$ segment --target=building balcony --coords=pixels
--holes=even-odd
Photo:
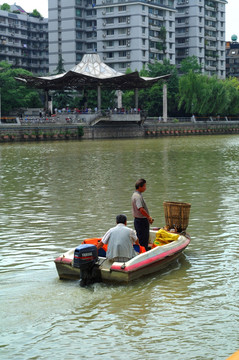
[[[216,46],[213,46],[207,45],[206,44],[205,49],[211,51],[216,51],[217,50]]]
[[[211,40],[212,41],[216,41],[217,39],[216,35],[214,36],[205,34],[205,39],[209,41]]]
[[[162,26],[149,25],[149,30],[155,31],[159,31],[161,27]]]
[[[211,55],[205,55],[205,59],[208,61],[214,61],[215,60],[215,56]]]
[[[216,16],[214,17],[207,15],[205,15],[205,20],[213,21],[217,21],[217,17]]]
[[[179,23],[177,22],[175,25],[176,29],[184,27],[189,25],[189,20],[187,19],[184,20],[186,21]]]
[[[212,66],[214,65],[205,65],[205,70],[210,71],[216,71],[217,70],[217,66],[216,65]]]
[[[190,42],[186,41],[183,43],[176,43],[175,46],[177,48],[183,48],[188,47],[189,43]]]
[[[216,11],[217,10],[217,6],[215,4],[211,3],[212,4],[205,4],[205,9],[211,11]]]
[[[209,31],[213,31],[217,30],[216,26],[206,25],[205,23],[205,29]]]
[[[164,17],[162,16],[157,15],[152,13],[149,13],[148,16],[150,19],[155,19],[159,20],[163,22],[164,21]]]

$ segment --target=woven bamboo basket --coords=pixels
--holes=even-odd
[[[179,232],[185,231],[188,225],[189,221],[189,216],[190,212],[191,204],[187,203],[177,202],[170,202],[164,201],[166,202],[163,202],[165,217],[165,222],[167,227],[171,228],[169,229],[176,228],[178,233]]]

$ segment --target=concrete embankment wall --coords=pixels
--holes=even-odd
[[[73,139],[77,140],[82,139],[102,139],[133,138],[154,137],[177,136],[202,135],[225,134],[239,134],[239,121],[209,122],[185,123],[163,123],[145,122],[144,125],[132,124],[104,124],[93,126],[82,126],[79,124],[64,124],[20,125],[0,125],[0,142],[32,141],[61,140]],[[81,137],[81,131],[79,131],[83,128],[84,133]]]

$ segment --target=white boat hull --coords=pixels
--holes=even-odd
[[[99,257],[99,268],[102,281],[118,282],[122,282],[126,283],[139,278],[143,276],[157,272],[166,267],[171,263],[176,260],[188,245],[190,242],[190,237],[186,236],[180,235],[178,239],[162,246],[157,246],[146,252],[138,255],[126,262],[112,262],[102,257]],[[74,252],[75,248],[73,248],[55,260],[55,262],[58,273],[60,279],[70,279],[74,280],[81,278],[80,269],[73,266]],[[155,237],[156,231],[151,231],[151,242]]]

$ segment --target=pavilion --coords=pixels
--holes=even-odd
[[[134,89],[135,93],[135,108],[138,109],[138,89],[150,87],[155,83],[161,80],[165,80],[169,78],[170,74],[153,78],[145,77],[141,77],[137,71],[128,74],[124,74],[115,70],[102,62],[98,54],[94,53],[95,54],[85,54],[81,62],[68,71],[62,74],[41,77],[24,75],[20,75],[16,79],[25,83],[27,86],[40,89],[44,89],[46,94],[46,103],[48,100],[48,92],[51,90],[68,90],[97,89],[97,102],[98,110],[101,111],[101,88],[119,90],[125,90]]]

